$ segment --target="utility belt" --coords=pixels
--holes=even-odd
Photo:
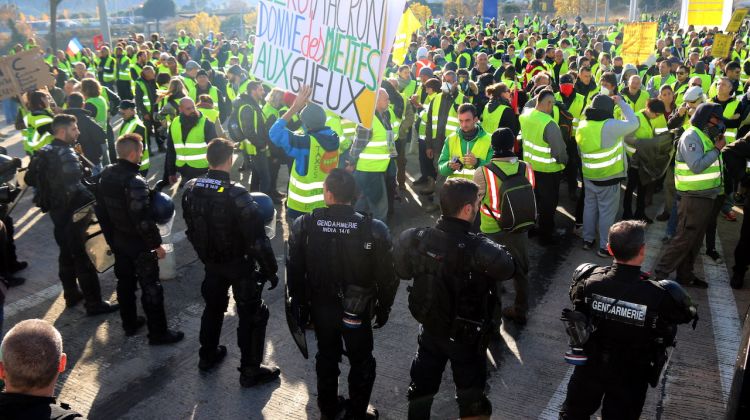
[[[344,327],[353,329],[360,328],[364,322],[369,323],[372,318],[374,309],[375,291],[375,287],[364,287],[356,285],[347,285],[339,295],[340,300],[343,311],[343,316],[342,321]]]

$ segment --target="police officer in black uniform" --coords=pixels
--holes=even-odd
[[[614,257],[614,266],[598,267],[592,264],[581,264],[574,274],[569,296],[575,308],[563,310],[563,317],[575,354],[566,354],[566,359],[577,365],[568,385],[566,399],[560,412],[560,419],[588,419],[602,404],[602,419],[638,419],[644,403],[648,384],[655,387],[667,358],[666,348],[673,345],[678,323],[697,322],[697,310],[682,287],[670,280],[653,281],[640,271],[646,253],[644,221],[619,221],[610,228],[607,248]]]
[[[450,359],[455,385],[460,417],[491,416],[492,407],[485,393],[487,372],[485,355],[490,334],[498,327],[494,322],[500,302],[496,283],[513,277],[515,267],[511,254],[502,246],[481,235],[471,233],[472,225],[480,205],[477,185],[471,181],[459,178],[451,178],[446,181],[440,192],[440,204],[442,215],[435,228],[415,228],[404,231],[397,242],[394,254],[396,274],[403,279],[414,279],[409,296],[409,310],[421,325],[417,353],[411,367],[411,382],[408,392],[409,406],[408,419],[429,419],[433,396],[438,392],[446,362]]]
[[[146,181],[139,173],[139,167],[143,151],[143,141],[140,135],[133,133],[120,136],[115,145],[119,161],[108,166],[102,171],[97,190],[98,216],[102,229],[115,256],[115,274],[118,280],[117,291],[123,328],[127,337],[133,335],[147,322],[149,333],[149,343],[154,345],[175,343],[182,340],[184,333],[168,329],[164,306],[163,289],[159,279],[158,259],[166,257],[166,252],[161,245],[161,236],[151,213],[151,192]],[[141,289],[141,299],[146,318],[137,315],[136,299],[135,292],[138,284]]]
[[[54,140],[34,154],[25,177],[26,184],[35,188],[34,203],[44,212],[49,212],[54,225],[54,237],[60,249],[59,262],[59,276],[62,283],[66,305],[71,308],[84,299],[87,315],[95,315],[117,311],[118,306],[102,300],[98,275],[85,250],[85,232],[91,222],[92,212],[75,212],[80,208],[91,203],[94,199],[94,195],[84,183],[84,168],[73,148],[79,134],[75,116],[63,114],[55,116],[51,127]]]
[[[324,197],[327,208],[320,208],[295,220],[291,229],[287,267],[287,279],[293,314],[297,314],[299,325],[305,325],[312,319],[318,343],[316,361],[318,404],[322,418],[334,419],[345,409],[345,418],[358,419],[377,418],[377,410],[367,409],[376,374],[376,362],[373,356],[373,328],[380,328],[386,324],[398,287],[398,279],[394,276],[391,239],[387,226],[381,221],[354,211],[352,203],[356,198],[356,186],[353,176],[344,169],[333,169],[324,181]],[[339,364],[343,354],[347,355],[351,368],[349,376],[349,399],[345,405],[338,395]]]
[[[205,279],[202,285],[202,292],[206,305],[201,321],[199,369],[208,371],[226,356],[226,347],[218,344],[224,315],[228,305],[228,287],[232,287],[239,320],[237,334],[238,344],[241,351],[240,384],[245,388],[272,381],[280,375],[279,367],[262,365],[266,326],[270,312],[261,297],[263,285],[267,280],[271,285],[270,290],[278,286],[277,264],[270,241],[264,230],[264,224],[259,206],[243,186],[230,182],[229,173],[232,167],[234,143],[224,139],[214,139],[208,144],[207,155],[209,170],[205,176],[194,179],[186,183],[182,201],[183,214],[187,227],[187,236],[205,267]]]

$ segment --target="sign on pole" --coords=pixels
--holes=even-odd
[[[626,24],[624,28],[622,49],[621,54],[624,63],[634,63],[637,65],[644,63],[650,55],[654,54],[657,31],[657,22],[644,22],[642,23],[634,23]]]
[[[720,27],[718,28],[726,27],[729,22],[732,15],[733,0],[682,0],[680,19],[680,28],[686,28],[690,25],[694,25],[697,31],[705,27]]]
[[[732,34],[715,34],[711,51],[711,54],[713,57],[720,58],[728,57],[732,46],[732,42],[734,37]]]
[[[311,101],[347,119],[371,129],[377,94],[405,5],[405,0],[374,1],[344,0],[329,2],[270,0],[260,0],[254,50],[254,59],[251,72],[255,77],[287,91],[297,93],[303,85],[309,85],[313,90]]]
[[[749,9],[736,9],[732,15],[729,23],[726,28],[726,32],[737,32],[742,24],[745,17],[748,13]]]
[[[26,92],[38,89],[52,84],[54,80],[47,64],[42,58],[38,49],[33,49],[4,57],[0,59],[0,99],[21,95]]]

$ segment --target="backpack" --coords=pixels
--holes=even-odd
[[[242,107],[245,103],[238,98],[232,103],[231,111],[227,123],[227,131],[231,140],[232,140],[238,143],[246,139],[243,134],[240,126],[240,111]]]
[[[470,253],[474,245],[471,240],[457,241],[452,241],[445,234],[434,229],[422,228],[415,232],[417,241],[416,248],[417,257],[413,260],[420,275],[414,277],[412,285],[408,286],[408,307],[415,320],[434,331],[438,331],[449,328],[453,323],[455,316],[455,304],[458,297],[453,295],[450,287],[456,281],[454,273],[449,272],[449,266],[461,266],[461,261],[469,261],[464,258]],[[432,235],[442,235],[438,238],[430,240]]]
[[[495,165],[490,163],[486,166],[488,170],[500,179],[502,183],[500,189],[500,209],[501,219],[494,218],[503,231],[516,232],[523,232],[528,230],[535,225],[537,216],[537,208],[533,188],[530,182],[525,175],[526,171],[526,163],[519,161],[518,171],[512,175],[507,175]],[[492,215],[491,210],[488,214]]]

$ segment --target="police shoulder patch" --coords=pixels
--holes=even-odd
[[[696,151],[697,147],[695,143],[688,143],[688,150],[692,152]]]

